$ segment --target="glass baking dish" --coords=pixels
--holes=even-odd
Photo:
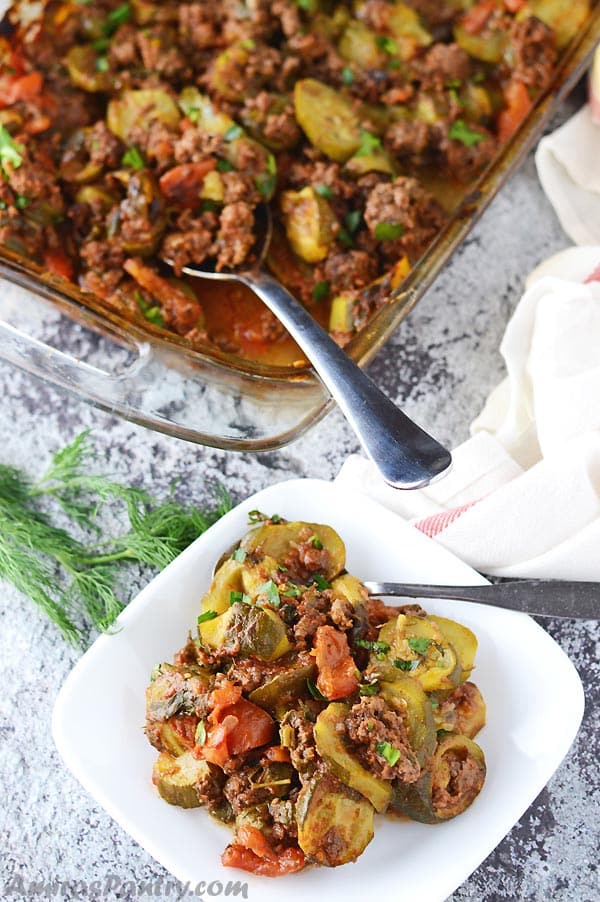
[[[147,427],[185,440],[229,450],[254,451],[278,449],[300,436],[326,414],[333,403],[308,365],[276,366],[246,361],[215,348],[202,351],[191,348],[184,339],[149,325],[143,327],[105,309],[92,296],[24,261],[0,246],[0,275],[5,281],[0,292],[0,358],[73,393],[100,408]],[[584,73],[600,35],[600,2],[596,2],[584,29],[563,52],[551,82],[519,129],[476,183],[467,187],[443,230],[397,289],[390,291],[387,300],[345,349],[361,366],[367,364],[427,290],[493,198],[526,155],[573,86]]]

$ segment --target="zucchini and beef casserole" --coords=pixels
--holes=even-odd
[[[272,877],[299,870],[308,864],[338,866],[356,860],[373,837],[375,813],[391,812],[434,825],[462,813],[479,794],[485,779],[485,756],[473,738],[485,723],[485,704],[477,686],[469,681],[478,641],[468,628],[444,617],[428,615],[417,605],[391,608],[378,599],[369,599],[360,581],[345,570],[345,545],[329,525],[287,521],[253,512],[254,526],[231,553],[221,560],[201,605],[197,628],[173,662],[156,665],[147,690],[146,735],[159,752],[152,778],[161,796],[169,803],[187,808],[205,806],[212,815],[234,827],[234,837],[222,855],[223,864]]]
[[[149,0],[52,0],[41,5],[41,18],[8,13],[0,40],[0,244],[19,257],[75,282],[107,308],[147,327],[175,332],[194,348],[217,348],[244,357],[268,360],[286,340],[281,325],[259,302],[238,289],[181,280],[182,266],[210,261],[219,270],[252,265],[256,251],[258,205],[269,203],[276,227],[268,262],[274,272],[343,345],[367,322],[442,227],[457,198],[456,185],[471,182],[495,156],[550,80],[560,49],[578,32],[589,12],[589,0],[413,0],[407,3],[382,0],[233,0],[153,3]]]

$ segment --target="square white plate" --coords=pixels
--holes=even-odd
[[[373,899],[419,898],[425,902],[443,900],[485,859],[533,801],[568,752],[583,715],[583,690],[574,666],[553,639],[528,616],[464,602],[425,602],[428,610],[458,619],[473,629],[480,640],[474,677],[488,705],[488,723],[477,738],[487,757],[488,777],[479,798],[463,815],[448,823],[432,826],[377,817],[374,840],[355,864],[335,869],[316,868],[275,880],[221,867],[220,856],[232,833],[201,809],[183,810],[161,801],[150,780],[156,754],[143,735],[145,689],[154,664],[171,658],[195,623],[201,597],[209,583],[213,563],[247,530],[247,512],[253,509],[333,525],[346,542],[348,570],[364,579],[460,584],[478,584],[484,580],[468,566],[368,498],[320,480],[292,480],[258,492],[220,520],[162,572],[129,605],[119,618],[120,633],[100,637],[72,670],[57,699],[53,719],[53,736],[63,759],[85,788],[148,852],[184,883],[245,880],[252,901],[319,899],[363,902],[366,887]]]

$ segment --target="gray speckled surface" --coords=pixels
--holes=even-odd
[[[52,706],[60,685],[78,657],[22,596],[3,584],[0,639],[0,733],[0,776],[2,783],[0,893],[7,898],[9,886],[20,888],[10,898],[49,898],[53,893],[35,881],[54,883],[54,898],[131,899],[150,881],[154,898],[175,898],[165,890],[168,875],[96,805],[63,766],[53,746],[50,729]],[[531,156],[490,208],[447,270],[369,368],[382,387],[442,440],[452,445],[465,439],[469,422],[479,411],[487,393],[503,374],[498,345],[508,318],[520,294],[525,274],[540,260],[568,244],[540,189]],[[166,493],[173,477],[180,476],[187,495],[199,502],[207,498],[210,480],[222,479],[236,499],[294,474],[332,478],[357,442],[336,411],[314,431],[281,452],[251,456],[219,452],[156,435],[102,413],[0,363],[2,461],[24,466],[34,473],[49,454],[85,428],[91,427],[100,458],[115,475],[141,483],[158,495]],[[520,822],[451,899],[595,902],[600,898],[597,863],[600,840],[600,794],[597,759],[600,730],[598,669],[600,630],[597,624],[547,622],[545,626],[570,656],[586,684],[586,713],[581,732],[565,762]],[[139,578],[128,589],[134,595]]]

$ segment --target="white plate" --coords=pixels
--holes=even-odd
[[[460,584],[475,584],[483,581],[472,569],[368,498],[319,480],[292,480],[257,493],[221,519],[157,577],[129,605],[119,618],[120,633],[99,638],[73,669],[57,698],[53,719],[53,736],[63,759],[86,789],[149,853],[184,883],[246,881],[252,902],[267,900],[364,900],[366,888],[371,899],[417,898],[426,902],[443,900],[486,858],[534,800],[567,753],[583,715],[583,690],[575,668],[553,639],[528,616],[468,603],[444,601],[426,603],[428,610],[456,618],[476,631],[479,645],[474,678],[486,698],[489,722],[477,738],[487,757],[488,775],[480,796],[463,815],[445,824],[432,826],[377,818],[375,838],[356,863],[336,869],[316,868],[275,880],[221,867],[220,856],[232,833],[200,809],[184,810],[167,805],[156,793],[149,779],[156,754],[143,735],[145,689],[153,666],[179,650],[198,613],[200,597],[207,587],[214,562],[247,529],[247,512],[255,508],[289,518],[332,524],[346,541],[348,570],[364,579]]]

